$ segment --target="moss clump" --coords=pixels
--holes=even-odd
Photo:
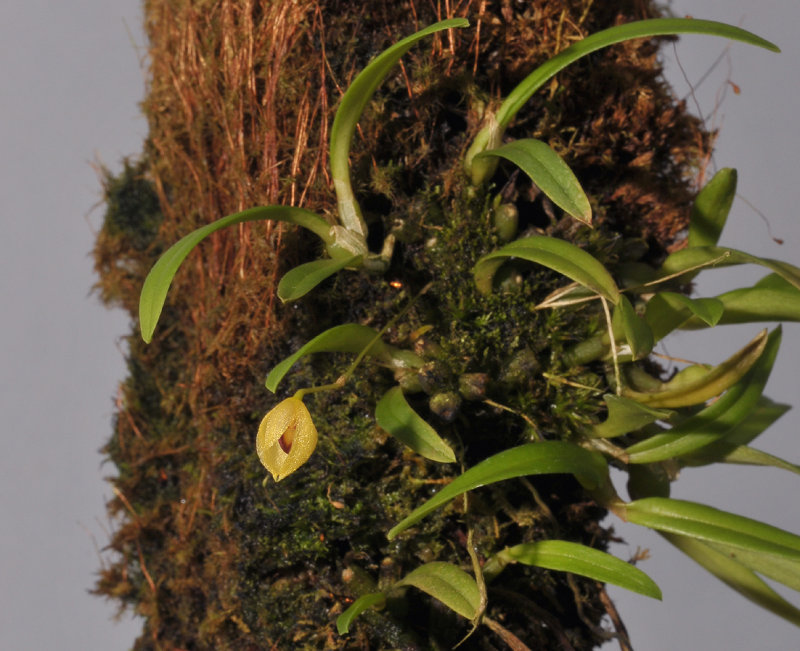
[[[136,649],[321,649],[448,648],[465,634],[469,625],[415,592],[358,621],[349,638],[336,635],[334,618],[369,585],[387,585],[425,561],[445,560],[469,567],[466,538],[470,526],[482,557],[506,545],[556,536],[603,547],[611,534],[598,525],[604,514],[572,480],[558,476],[476,490],[465,513],[461,499],[431,515],[414,535],[389,543],[384,532],[458,470],[409,455],[375,426],[374,403],[394,382],[390,371],[365,363],[342,391],[309,396],[307,403],[320,433],[320,446],[304,468],[280,483],[261,485],[264,474],[253,449],[260,416],[296,388],[333,381],[348,362],[336,356],[318,356],[300,363],[275,398],[263,390],[263,377],[276,362],[325,328],[349,321],[382,327],[426,284],[434,285],[385,336],[395,345],[415,349],[426,361],[411,404],[451,442],[465,466],[531,437],[565,439],[602,409],[598,392],[544,380],[543,373],[604,389],[605,367],[563,368],[564,351],[601,328],[596,307],[537,312],[530,307],[563,281],[529,264],[509,268],[505,291],[487,297],[476,292],[471,274],[473,262],[499,244],[491,223],[492,195],[476,193],[466,185],[459,158],[479,126],[482,105],[506,93],[538,63],[582,36],[619,22],[655,15],[649,2],[572,0],[511,3],[490,0],[461,7],[478,29],[441,34],[411,51],[364,116],[353,150],[354,183],[376,242],[393,228],[401,241],[384,278],[343,272],[294,307],[275,303],[275,282],[284,267],[318,255],[315,243],[275,225],[245,225],[216,235],[192,257],[176,279],[153,343],[146,348],[133,332],[129,340],[129,369],[107,454],[119,472],[109,510],[119,521],[111,542],[118,559],[101,573],[97,591],[135,609],[146,621]],[[108,182],[109,216],[95,248],[102,296],[135,314],[141,282],[160,250],[202,223],[252,205],[286,202],[329,215],[335,210],[325,166],[328,127],[342,87],[379,51],[420,26],[443,18],[428,3],[354,2],[347,0],[242,3],[150,0],[146,5],[151,65],[150,90],[144,105],[151,131],[142,161]],[[658,261],[686,225],[691,173],[710,138],[671,96],[660,75],[655,42],[630,43],[596,53],[530,101],[513,132],[544,139],[563,152],[591,196],[598,224],[593,232],[571,226],[530,184],[500,167],[492,189],[519,210],[521,231],[546,232],[579,243],[612,268],[637,243],[635,260]],[[532,569],[518,569],[491,591],[489,615],[532,648],[592,649],[603,641],[596,627],[606,611],[595,583]],[[483,398],[457,400],[464,375],[481,378]],[[499,648],[497,636],[482,626],[463,649]]]

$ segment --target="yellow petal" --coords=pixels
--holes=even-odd
[[[308,410],[299,398],[291,397],[281,402],[266,415],[259,426],[256,442],[256,451],[261,462],[278,482],[296,470],[309,459],[317,443],[318,435]]]

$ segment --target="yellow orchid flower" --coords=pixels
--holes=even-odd
[[[309,459],[317,443],[318,435],[308,410],[300,398],[294,396],[284,400],[267,413],[260,424],[256,440],[256,451],[261,462],[273,476],[276,482],[281,480],[296,470]]]

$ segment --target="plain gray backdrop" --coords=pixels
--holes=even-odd
[[[92,164],[100,162],[118,172],[123,156],[139,154],[147,127],[137,108],[144,91],[146,63],[139,2],[7,0],[0,15],[0,225],[0,311],[0,412],[3,448],[0,457],[0,650],[120,650],[130,648],[140,626],[129,616],[112,623],[115,606],[89,595],[110,529],[103,506],[111,491],[103,479],[114,472],[98,452],[109,436],[117,385],[124,375],[124,354],[118,339],[130,328],[125,314],[104,310],[90,291],[95,280],[89,253],[102,216],[100,185]],[[689,36],[663,52],[680,98],[690,90],[675,62],[677,56],[693,86],[723,52],[722,61],[687,101],[721,129],[714,164],[739,168],[741,199],[737,201],[721,244],[799,263],[800,231],[797,219],[797,128],[800,3],[789,0],[682,0],[672,4],[676,14],[727,21],[748,28],[783,47],[780,55],[707,37]],[[614,528],[629,542],[615,551],[626,558],[639,546],[650,548],[652,559],[640,564],[664,589],[663,603],[611,589],[638,650],[715,649],[797,649],[798,629],[751,605],[646,530],[617,523]],[[685,471],[672,495],[702,501],[800,532],[800,511],[796,499],[800,478],[775,470],[732,467],[709,471]],[[753,336],[759,328],[747,326],[669,338],[667,352],[704,361],[721,361]],[[767,393],[777,400],[796,403],[800,349],[800,327],[790,324]],[[800,445],[792,412],[760,439],[759,447],[800,462]],[[701,276],[700,295],[711,295],[750,281],[767,272],[747,269],[731,274],[712,270]],[[775,245],[763,220],[745,203],[745,198],[767,217],[774,236],[786,241]],[[741,88],[736,95],[728,78]]]

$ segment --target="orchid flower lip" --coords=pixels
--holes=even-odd
[[[284,400],[267,413],[261,422],[256,439],[256,451],[261,462],[272,475],[276,482],[281,480],[296,470],[309,459],[317,443],[318,435],[308,410],[300,398],[295,395]]]

